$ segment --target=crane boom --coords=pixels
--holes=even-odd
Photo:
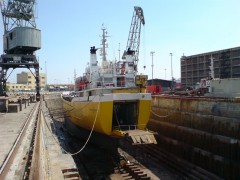
[[[133,14],[130,28],[129,33],[126,49],[124,52],[123,57],[123,59],[125,59],[126,53],[129,49],[130,50],[135,52],[134,59],[134,66],[136,71],[137,71],[137,67],[139,52],[140,41],[141,29],[141,25],[145,25],[145,21],[143,11],[144,10],[140,7],[136,6],[135,5]]]

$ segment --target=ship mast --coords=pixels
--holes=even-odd
[[[101,50],[101,54],[100,54],[102,57],[102,66],[105,70],[106,69],[108,65],[106,55],[108,54],[106,53],[107,43],[106,44],[107,40],[106,38],[110,36],[107,36],[107,32],[105,27],[103,25],[102,27],[102,37],[101,35],[102,39],[102,43],[101,46],[102,46]]]

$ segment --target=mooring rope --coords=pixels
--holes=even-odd
[[[71,153],[66,150],[60,146],[62,145],[59,144],[59,142],[52,132],[47,123],[45,116],[42,117],[44,117],[44,121],[47,127],[47,128],[54,139],[60,148],[66,153],[73,156],[73,155],[77,155],[78,154],[83,150],[84,150],[84,149],[88,143],[92,135],[92,133],[94,129],[96,122],[99,110],[100,109],[101,95],[99,95],[99,100],[97,109],[96,114],[93,125],[91,129],[90,133],[86,141],[82,147],[81,149],[74,153]],[[42,108],[43,107],[39,107],[41,108],[41,111],[44,115]]]
[[[151,113],[156,116],[160,118],[165,118],[169,116],[170,115],[160,116],[159,115],[155,113],[151,110]]]

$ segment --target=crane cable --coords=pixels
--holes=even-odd
[[[143,67],[145,71],[146,68],[146,37],[145,30],[145,26],[143,26],[143,49],[142,47],[143,51]]]
[[[78,154],[83,150],[84,150],[84,149],[88,143],[92,135],[93,129],[94,129],[98,114],[100,107],[101,95],[99,95],[99,101],[97,109],[96,114],[92,128],[88,137],[86,141],[82,147],[81,149],[74,153],[71,153],[64,149],[63,149],[59,143],[59,142],[53,134],[48,125],[46,121],[46,119],[44,115],[43,118],[44,116],[44,121],[47,127],[47,128],[55,141],[56,141],[57,145],[66,153],[73,156],[73,155],[77,155]],[[43,107],[40,107],[41,109],[42,114],[44,114],[42,108]]]

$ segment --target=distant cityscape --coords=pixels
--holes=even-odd
[[[173,82],[173,88],[186,88],[188,87],[197,88],[202,79],[210,79],[211,77],[223,79],[228,78],[240,78],[240,47],[236,47],[217,51],[209,52],[195,55],[187,56],[182,56],[180,60],[181,64],[181,79]],[[35,91],[36,85],[35,81],[35,76],[30,72],[22,72],[17,75],[17,83],[13,83],[7,82],[7,86],[8,92],[20,92]],[[76,81],[74,84],[70,83],[65,84],[55,82],[51,84],[47,84],[46,74],[40,72],[40,87],[41,91],[63,91],[67,90],[71,91],[78,90],[78,84]],[[150,79],[146,82],[148,86],[161,86],[160,91],[165,91],[171,89],[171,80],[155,79]],[[211,57],[213,64],[213,75],[210,71],[211,61]]]
[[[7,88],[8,92],[35,92],[36,85],[35,80],[36,82],[35,75],[30,72],[22,72],[17,74],[17,82],[15,83],[7,82]],[[40,76],[39,82],[40,80],[40,90],[43,91],[61,91],[68,90],[73,91],[74,89],[74,85],[72,84],[56,84],[58,83],[50,84],[46,84],[46,74],[42,73],[40,73],[39,78]]]
[[[7,90],[10,92],[29,91],[35,91],[36,86],[36,82],[35,75],[30,72],[22,72],[17,74],[17,83],[13,83],[7,82]],[[42,73],[40,73],[39,76],[40,87],[41,89],[45,89],[46,87],[46,75]]]

